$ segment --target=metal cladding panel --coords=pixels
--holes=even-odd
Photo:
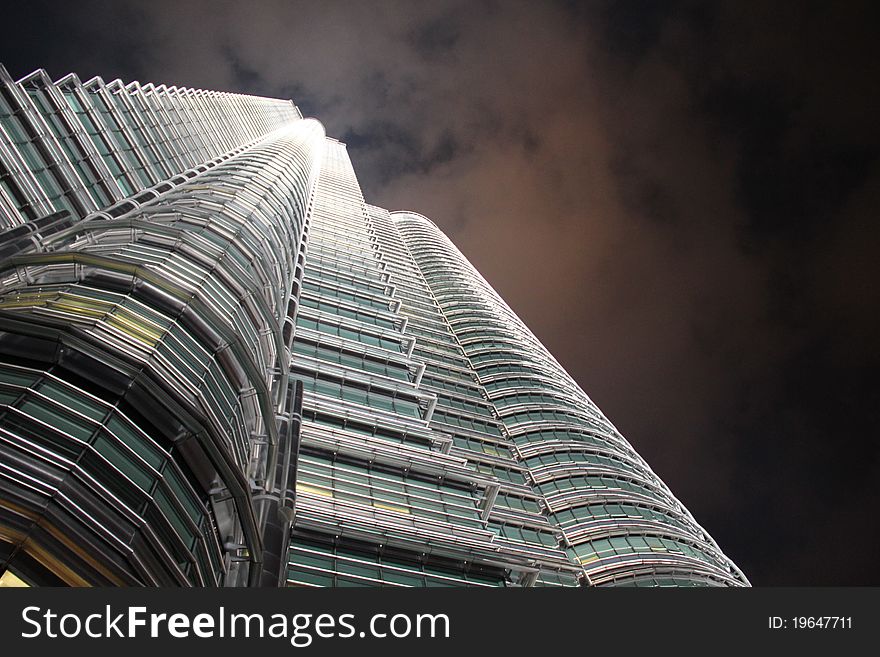
[[[3,176],[5,230],[0,235],[6,258],[0,261],[0,480],[0,541],[6,545],[4,567],[26,562],[33,583],[208,585],[277,584],[289,521],[279,509],[290,474],[283,467],[297,447],[288,388],[289,345],[282,340],[310,195],[320,164],[325,131],[316,120],[302,120],[290,101],[95,80],[84,85],[73,75],[53,83],[42,70],[14,83],[3,69],[0,73]]]

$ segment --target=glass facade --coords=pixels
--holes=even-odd
[[[502,451],[512,459],[536,501],[552,543],[580,568],[579,579],[585,585],[740,585],[748,583],[740,572],[582,390],[443,233],[424,216],[399,211],[390,215],[467,362],[471,367],[500,429]],[[500,535],[535,539],[535,533],[523,527],[499,527]],[[537,536],[547,546],[546,533]]]
[[[345,147],[288,101],[184,88],[67,76],[54,82],[41,70],[15,82],[0,66],[0,575],[26,584],[232,586],[737,586],[749,583],[600,411],[436,226],[420,215],[371,207],[364,200]]]

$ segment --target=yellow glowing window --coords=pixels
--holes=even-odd
[[[161,337],[161,333],[154,327],[146,323],[130,313],[118,307],[106,317],[107,323],[141,342],[154,347]]]
[[[6,301],[0,302],[0,308],[10,309],[17,308],[31,307],[37,305],[32,301],[22,301],[19,300],[15,301]]]
[[[12,299],[4,300],[0,305],[0,307],[7,308],[27,307],[42,304],[56,299],[57,295],[53,293],[37,292],[39,293],[26,293],[15,295]]]
[[[373,504],[375,507],[380,508],[386,510],[409,514],[412,512],[408,508],[395,505],[387,504],[378,501],[374,501]]]
[[[5,587],[28,587],[31,586],[7,569],[0,578],[0,588]]]
[[[97,318],[103,317],[106,313],[108,309],[99,309],[92,307],[88,304],[81,304],[72,300],[64,300],[52,302],[46,305],[50,308],[68,313]]]
[[[333,497],[331,491],[325,488],[318,487],[303,483],[296,483],[296,490],[299,492],[305,492],[329,497]]]
[[[112,306],[109,302],[90,299],[82,297],[65,294],[59,295],[57,303],[62,304],[72,304],[79,307],[105,311],[109,310]]]

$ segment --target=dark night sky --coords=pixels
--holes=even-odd
[[[433,2],[429,3],[157,2],[26,2],[26,8],[5,11],[0,58],[16,79],[42,66],[55,78],[75,70],[84,80],[94,75],[288,97],[348,145],[368,202],[394,209],[416,209],[437,221],[756,584],[880,584],[880,449],[878,445],[880,330],[880,65],[876,3]]]

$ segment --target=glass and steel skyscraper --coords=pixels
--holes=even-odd
[[[431,586],[748,585],[747,580],[545,348],[442,232],[429,219],[411,212],[389,212],[365,202],[345,148],[289,101],[160,85],[49,77],[41,70],[15,82],[0,66],[0,574],[34,585]]]

